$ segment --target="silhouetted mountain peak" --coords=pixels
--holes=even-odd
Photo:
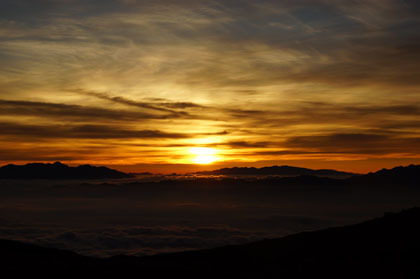
[[[384,168],[376,172],[369,174],[388,175],[405,175],[409,174],[420,173],[420,165],[417,165],[411,164],[407,166],[400,166],[389,169]]]
[[[212,175],[268,175],[291,176],[309,175],[314,176],[325,176],[330,177],[345,178],[350,177],[357,174],[347,172],[335,171],[337,170],[323,169],[315,170],[306,168],[296,167],[285,165],[279,166],[276,165],[272,166],[259,168],[251,167],[240,167],[224,168],[212,171],[205,171],[197,172],[197,174]]]
[[[360,177],[356,177],[352,178],[354,181],[361,182],[379,185],[384,184],[411,184],[420,185],[420,165],[414,165],[412,164],[407,166],[401,166],[395,167],[391,169],[382,169],[376,172],[369,173]]]
[[[105,167],[97,167],[89,165],[83,165],[76,167],[71,167],[59,162],[55,162],[53,163],[29,163],[25,165],[16,165],[10,164],[0,168],[0,179],[103,179],[126,178],[133,177],[133,175],[128,174]]]

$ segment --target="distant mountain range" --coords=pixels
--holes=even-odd
[[[16,241],[0,240],[0,257],[2,274],[13,274],[15,278],[26,276],[45,278],[132,278],[134,274],[144,278],[160,278],[171,277],[192,278],[391,278],[417,278],[420,273],[420,225],[420,208],[414,208],[398,213],[387,213],[382,217],[354,225],[301,233],[281,238],[261,241],[243,245],[229,246],[212,249],[143,257],[121,256],[106,258],[97,258],[82,256],[69,251],[41,247]]]
[[[135,177],[133,175],[125,173],[105,167],[97,167],[89,165],[81,165],[77,167],[71,167],[56,161],[54,164],[46,163],[48,164],[38,163],[32,163],[24,165],[16,165],[10,164],[0,168],[0,179],[114,179]]]
[[[275,166],[258,168],[250,167],[243,167],[223,168],[218,170],[197,172],[194,174],[207,175],[246,176],[272,176],[289,177],[288,182],[292,183],[297,182],[301,183],[315,181],[322,184],[323,180],[318,180],[314,177],[336,178],[355,183],[388,184],[392,183],[409,184],[418,183],[420,186],[420,165],[410,165],[405,167],[396,167],[392,169],[385,169],[364,175],[327,169],[316,170],[289,166]],[[110,179],[133,178],[137,174],[131,173],[126,173],[105,167],[97,167],[89,165],[81,165],[77,167],[71,167],[59,162],[45,164],[41,163],[32,163],[24,165],[15,165],[11,164],[0,167],[0,179]],[[142,173],[144,174],[153,175],[150,173]]]
[[[196,174],[209,175],[245,175],[256,176],[267,175],[290,176],[295,176],[306,175],[328,177],[343,178],[347,178],[356,175],[355,173],[345,172],[327,169],[314,170],[312,169],[296,167],[284,165],[285,166],[275,166],[258,168],[252,167],[242,167],[224,168],[216,170],[210,171],[204,171],[196,172]]]

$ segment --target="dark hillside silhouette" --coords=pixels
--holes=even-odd
[[[55,249],[43,248],[14,241],[0,240],[2,273],[13,272],[16,278],[22,276],[49,278],[131,278],[135,275],[144,278],[158,278],[178,276],[182,278],[417,278],[420,271],[420,237],[420,208],[413,208],[399,213],[387,213],[383,217],[353,225],[297,234],[277,239],[265,240],[244,245],[230,246],[213,249],[144,257],[120,256],[102,259],[80,256],[74,253]]]
[[[352,182],[361,184],[361,183],[373,185],[393,184],[416,185],[420,185],[420,165],[410,165],[408,166],[401,166],[390,169],[384,169],[358,177],[353,177],[348,180],[352,181]]]
[[[22,165],[16,165],[10,164],[0,168],[0,179],[110,179],[129,178],[134,176],[132,175],[104,167],[97,167],[89,165],[81,165],[77,167],[71,167],[56,161],[54,164],[33,163]]]
[[[315,170],[311,169],[296,167],[288,166],[284,166],[275,166],[258,168],[252,167],[242,167],[224,168],[212,171],[205,171],[197,172],[197,174],[210,175],[251,175],[255,176],[262,175],[269,175],[292,176],[308,175],[315,176],[325,176],[341,178],[348,178],[357,174],[352,173],[326,169]]]

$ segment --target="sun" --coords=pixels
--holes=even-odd
[[[194,148],[190,148],[189,152],[194,155],[195,155],[192,161],[197,164],[210,164],[218,160],[218,157],[214,155],[216,152],[216,150],[212,148],[200,147],[192,147]]]

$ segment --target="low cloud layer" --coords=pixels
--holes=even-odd
[[[242,231],[233,228],[225,227],[200,227],[196,228],[186,227],[139,227],[141,226],[93,229],[82,229],[70,230],[63,228],[50,228],[30,227],[24,226],[22,227],[0,227],[0,237],[4,239],[12,239],[34,243],[41,246],[72,250],[87,255],[104,257],[123,254],[128,255],[135,255],[139,256],[146,255],[207,248],[215,247],[233,244],[239,244],[259,240],[268,235]]]
[[[0,239],[12,239],[32,243],[43,246],[69,250],[86,255],[105,257],[124,254],[139,256],[190,250],[204,249],[230,245],[247,243],[264,239],[283,236],[295,232],[328,226],[330,222],[309,217],[291,216],[270,216],[265,218],[250,218],[243,221],[247,228],[237,228],[226,225],[216,225],[196,227],[186,226],[120,226],[95,228],[83,228],[77,227],[69,228],[53,226],[36,226],[13,224],[7,224],[4,220],[0,222]]]

